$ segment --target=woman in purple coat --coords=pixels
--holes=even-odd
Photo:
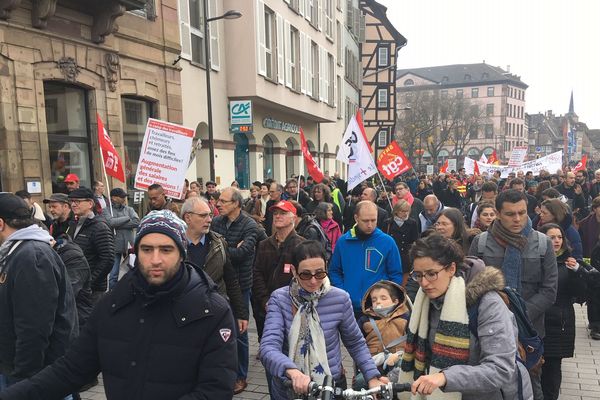
[[[370,388],[387,383],[387,379],[382,377],[372,360],[365,341],[355,320],[349,295],[343,290],[330,286],[327,271],[324,251],[319,242],[306,240],[295,249],[292,266],[285,266],[291,269],[294,277],[289,286],[278,289],[272,294],[268,303],[265,327],[260,344],[260,358],[266,370],[273,378],[271,385],[271,399],[282,400],[289,398],[282,381],[291,380],[295,393],[306,394],[310,380],[321,384],[326,375],[332,376],[336,385],[345,386],[341,356],[341,340],[356,364],[367,380]]]

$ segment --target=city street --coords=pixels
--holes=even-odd
[[[563,360],[563,377],[560,400],[579,400],[600,399],[600,341],[594,341],[589,336],[587,328],[587,319],[585,307],[576,306],[576,353],[574,358]],[[257,349],[256,330],[252,322],[250,330],[250,341],[251,345],[250,356],[250,367],[247,390],[233,398],[235,399],[269,399],[266,378],[261,363],[256,359]],[[105,400],[104,389],[99,385],[82,394],[82,400]],[[344,364],[347,372],[352,370],[352,362],[345,351]]]

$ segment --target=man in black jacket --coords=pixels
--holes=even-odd
[[[69,199],[71,206],[73,212],[78,219],[72,223],[69,233],[73,240],[82,250],[89,264],[91,275],[91,284],[93,303],[96,304],[107,289],[107,277],[111,270],[114,262],[114,234],[104,219],[100,216],[94,214],[94,196],[92,191],[87,188],[78,188],[69,193]]]
[[[90,380],[102,371],[107,400],[232,399],[237,367],[235,323],[228,304],[217,292],[216,287],[204,272],[184,262],[186,251],[185,223],[167,209],[149,213],[141,222],[135,242],[136,262],[137,268],[125,275],[109,293],[100,300],[79,337],[62,358],[29,380],[18,383],[0,395],[1,400],[42,400],[60,398]]]
[[[51,244],[52,238],[49,234],[34,223],[27,205],[21,198],[9,193],[0,193],[0,395],[9,386],[20,380],[29,378],[64,354],[69,344],[77,336],[77,319],[73,295],[65,267],[59,256],[52,249]]]
[[[261,227],[248,215],[241,210],[243,199],[240,191],[229,186],[222,191],[217,204],[220,215],[214,218],[211,225],[211,230],[223,236],[227,243],[227,252],[232,264],[237,268],[238,278],[245,306],[249,306],[252,284],[252,271],[258,239],[265,239],[266,235]],[[245,329],[238,334],[238,375],[234,392],[241,393],[247,386],[247,379],[249,360],[248,336]]]

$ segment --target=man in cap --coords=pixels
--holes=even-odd
[[[109,226],[115,231],[115,237],[114,244],[115,250],[114,263],[109,276],[109,289],[112,289],[118,280],[120,265],[123,257],[127,257],[129,248],[133,244],[134,238],[134,231],[138,226],[140,221],[139,217],[134,209],[127,205],[127,193],[121,188],[115,188],[110,191],[111,203],[111,209],[105,208],[102,214],[107,221]]]
[[[74,299],[65,266],[50,244],[52,238],[49,234],[34,223],[28,206],[21,198],[10,193],[0,193],[0,396],[6,388],[23,379],[29,378],[63,355],[77,333],[77,318]]]
[[[69,193],[76,189],[80,188],[80,182],[79,178],[76,174],[72,173],[70,173],[64,178],[64,183]]]
[[[112,291],[99,302],[80,336],[63,357],[28,381],[21,382],[0,395],[1,400],[60,398],[90,380],[99,373],[103,373],[106,399],[154,400],[189,399],[232,399],[237,367],[235,325],[231,311],[226,301],[218,294],[215,286],[203,271],[185,263],[186,249],[185,223],[168,210],[152,211],[141,221],[135,241],[136,268],[121,279]]]
[[[43,203],[48,205],[48,209],[53,218],[54,218],[49,228],[50,233],[55,239],[62,235],[62,234],[69,233],[69,227],[74,219],[74,215],[70,207],[68,195],[61,193],[52,193],[50,197],[43,200]]]
[[[88,188],[77,188],[68,195],[72,210],[77,219],[73,221],[69,229],[69,233],[75,243],[79,245],[84,253],[89,265],[91,274],[91,287],[95,304],[107,289],[107,276],[111,272],[114,261],[114,234],[107,224],[105,219],[100,216],[94,214],[94,193]]]

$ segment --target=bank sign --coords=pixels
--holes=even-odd
[[[230,117],[230,133],[253,133],[252,100],[236,100],[234,101],[230,101],[229,105]]]

